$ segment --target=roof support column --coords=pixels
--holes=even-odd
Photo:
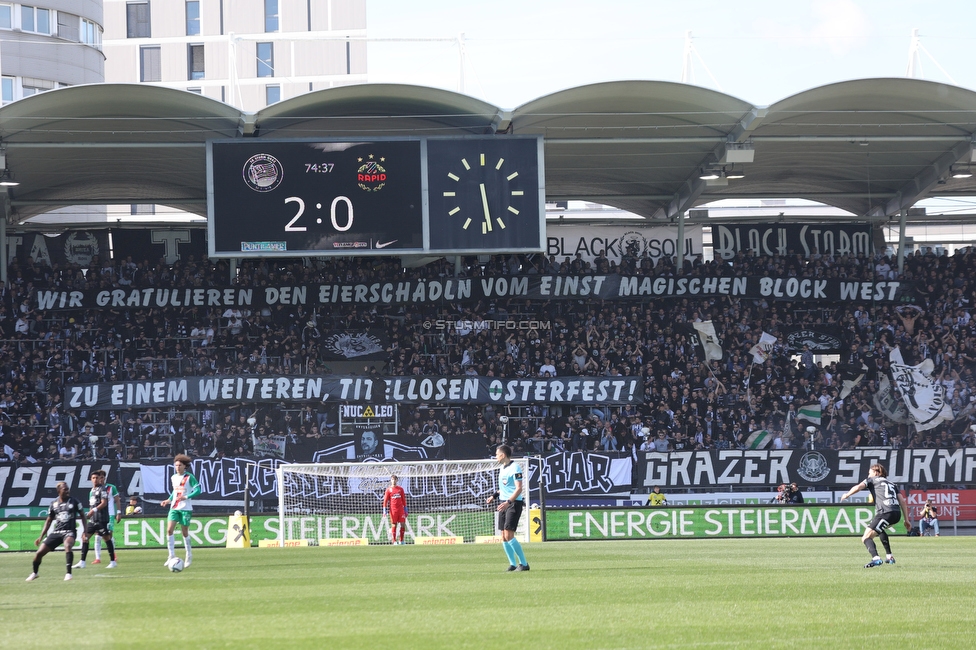
[[[907,208],[902,208],[899,213],[899,235],[898,248],[897,265],[899,276],[903,275],[904,269],[905,252],[906,228]]]
[[[0,284],[6,284],[7,280],[8,255],[7,240],[7,222],[6,218],[0,218]]]
[[[683,211],[677,214],[677,229],[676,252],[676,275],[680,274],[683,268],[684,254],[683,248],[684,236],[684,228],[686,216],[686,212]]]

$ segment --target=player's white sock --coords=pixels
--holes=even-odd
[[[189,536],[186,536],[183,538],[185,550],[185,565],[189,566],[192,560],[192,556],[191,543]]]
[[[96,535],[94,543],[94,555],[96,560],[100,560],[101,550],[101,537]]]
[[[169,535],[167,539],[167,546],[169,554],[169,557],[175,557],[175,535]]]

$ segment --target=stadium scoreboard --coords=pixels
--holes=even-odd
[[[216,258],[323,256],[483,254],[503,252],[542,252],[545,242],[545,201],[542,141],[540,137],[481,137],[350,140],[212,140],[207,142],[209,255]]]

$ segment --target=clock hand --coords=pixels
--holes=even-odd
[[[481,182],[480,187],[481,194],[485,217],[486,226],[488,232],[492,232],[492,227],[490,213],[487,198],[485,184]]]

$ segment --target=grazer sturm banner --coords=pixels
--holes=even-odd
[[[614,301],[683,298],[718,298],[723,297],[829,303],[857,300],[880,302],[900,301],[911,295],[911,285],[897,281],[855,281],[777,276],[732,277],[728,276],[686,276],[672,277],[608,274],[604,275],[541,275],[378,282],[370,284],[323,284],[264,287],[165,288],[160,287],[57,291],[39,289],[33,299],[33,307],[39,311],[100,309],[119,310],[189,307],[258,309],[279,304],[292,305],[327,306],[337,304],[380,305],[417,305],[507,299],[547,301],[590,299]]]
[[[867,478],[870,466],[878,462],[887,468],[888,478],[897,484],[976,484],[976,447],[953,449],[905,449],[871,448],[851,450],[717,450],[661,453],[655,452],[638,453],[635,487],[690,488],[727,488],[731,486],[775,486],[796,481],[799,485],[823,488],[830,486],[852,486]]]
[[[860,535],[874,516],[874,506],[841,506],[805,505],[793,506],[768,505],[764,506],[734,506],[670,508],[664,507],[584,509],[547,509],[544,519],[546,541],[633,539],[750,537],[817,536],[845,536]]]
[[[676,226],[653,226],[649,227],[609,225],[585,225],[549,223],[546,228],[546,257],[555,256],[559,263],[565,258],[574,259],[578,253],[583,260],[592,264],[600,256],[619,265],[624,257],[649,258],[655,262],[662,257],[675,258],[678,250]],[[684,255],[686,259],[702,255],[703,243],[703,226],[686,226],[684,230]]]
[[[756,256],[792,255],[799,254],[806,257],[816,253],[832,256],[848,255],[865,256],[873,252],[872,230],[870,225],[777,223],[754,223],[756,224],[712,225],[712,242],[716,257],[727,260],[735,257],[737,253],[751,252]]]
[[[188,406],[207,404],[235,404],[243,401],[261,403],[356,402],[381,400],[391,404],[407,404],[430,401],[440,404],[498,404],[521,405],[544,403],[585,405],[643,403],[643,380],[639,377],[570,377],[519,379],[462,376],[384,377],[297,375],[223,375],[213,376],[168,378],[159,380],[73,384],[66,388],[65,402],[68,407],[101,410],[122,408]]]

